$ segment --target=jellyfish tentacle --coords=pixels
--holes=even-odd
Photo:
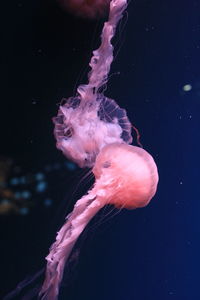
[[[111,64],[113,60],[113,47],[111,43],[112,38],[115,34],[116,28],[119,21],[122,17],[123,13],[127,6],[127,0],[112,0],[110,4],[110,8],[109,17],[108,21],[104,23],[104,25],[101,36],[101,43],[99,48],[93,51],[93,55],[90,61],[89,66],[91,67],[91,71],[89,72],[88,77],[89,82],[85,85],[80,85],[77,90],[83,100],[89,100],[97,94],[100,88],[106,84],[108,79],[108,72],[109,74]]]
[[[40,294],[40,299],[44,300],[48,300],[57,299],[59,291],[59,285],[62,279],[63,274],[66,260],[67,260],[70,254],[72,249],[76,242],[78,238],[86,226],[96,213],[102,208],[104,204],[98,200],[93,189],[88,194],[84,196],[79,200],[77,202],[72,212],[67,217],[65,223],[57,234],[56,240],[50,249],[50,252],[46,258],[47,264],[45,280],[42,287]]]

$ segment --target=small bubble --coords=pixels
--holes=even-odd
[[[40,193],[44,192],[47,188],[47,183],[44,181],[42,181],[38,183],[36,187],[36,192]]]
[[[182,91],[188,92],[192,90],[192,85],[191,84],[187,84],[185,85],[184,85],[182,89],[184,90]]]

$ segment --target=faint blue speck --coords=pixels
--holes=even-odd
[[[45,176],[44,175],[44,174],[40,172],[35,175],[36,180],[41,181],[39,180],[43,180]]]
[[[76,169],[76,165],[74,163],[70,162],[65,162],[65,166],[66,166],[68,170],[73,171]]]
[[[21,215],[27,215],[29,212],[29,208],[25,207],[22,207],[19,211]]]
[[[11,177],[10,183],[11,185],[15,185],[19,184],[19,179],[16,177],[12,178]]]
[[[169,291],[169,295],[174,295],[174,292],[173,291]]]
[[[44,192],[47,188],[47,183],[44,181],[39,182],[36,186],[36,191],[39,193]]]
[[[27,199],[31,197],[31,195],[30,191],[26,190],[25,190],[21,192],[22,198]]]
[[[48,207],[49,206],[51,206],[53,201],[51,201],[53,200],[48,198],[44,200],[44,205]]]

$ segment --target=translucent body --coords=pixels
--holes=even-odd
[[[57,141],[57,148],[63,152],[65,156],[76,163],[81,167],[93,167],[97,155],[105,145],[116,142],[118,143],[123,142],[130,143],[132,142],[131,129],[131,125],[126,114],[126,111],[118,106],[115,101],[107,98],[102,95],[98,95],[96,100],[92,102],[82,102],[80,97],[70,98],[66,100],[64,104],[60,106],[57,117],[53,118],[55,125],[54,134]]]
[[[59,291],[59,287],[62,277],[65,263],[68,258],[75,243],[87,224],[96,213],[106,204],[113,204],[118,207],[132,209],[147,205],[156,192],[158,181],[158,174],[156,165],[152,157],[144,150],[140,148],[125,144],[119,144],[116,143],[105,146],[98,155],[93,170],[96,180],[93,188],[75,204],[73,211],[67,218],[66,222],[58,233],[55,244],[54,242],[47,257],[47,263],[46,278],[41,291],[42,299],[51,300],[56,299]]]
[[[77,95],[68,99],[63,106],[62,102],[57,115],[53,120],[55,124],[55,128],[54,132],[57,142],[57,147],[63,152],[65,156],[77,163],[81,167],[93,167],[95,162],[96,157],[99,152],[105,145],[116,142],[118,143],[123,142],[132,143],[131,130],[131,125],[126,115],[126,111],[118,106],[115,101],[105,97],[103,93],[100,93],[100,89],[107,83],[108,75],[113,58],[113,48],[111,40],[115,33],[116,27],[123,14],[127,4],[127,0],[112,0],[110,4],[109,19],[104,24],[101,36],[101,43],[99,48],[94,51],[90,63],[91,70],[88,75],[88,83],[79,86],[77,90]],[[98,2],[94,0],[94,4]]]

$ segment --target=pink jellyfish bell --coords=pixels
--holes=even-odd
[[[121,143],[123,144],[111,144],[104,147],[97,157],[93,172],[96,179],[95,188],[99,197],[102,193],[102,198],[106,198],[106,203],[111,203],[118,207],[122,207],[132,209],[146,206],[155,194],[157,188],[158,178],[158,174],[157,167],[152,157],[148,152],[141,148]]]
[[[113,204],[117,207],[123,208],[133,209],[146,206],[154,195],[156,191],[158,182],[158,174],[156,165],[151,155],[143,149],[123,143],[114,143],[105,146],[97,156],[93,171],[96,180],[92,189],[76,203],[72,212],[67,218],[66,222],[58,233],[55,242],[51,247],[49,255],[46,257],[47,261],[46,277],[41,292],[42,299],[49,300],[56,299],[59,291],[59,285],[62,279],[65,263],[68,258],[75,243],[86,226],[95,214],[106,204]]]

